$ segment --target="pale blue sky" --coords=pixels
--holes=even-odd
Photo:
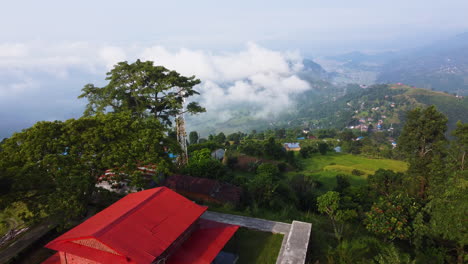
[[[0,11],[0,42],[18,42],[36,40],[63,41],[90,41],[110,43],[117,45],[133,43],[146,43],[157,44],[176,48],[180,47],[219,50],[237,49],[249,40],[274,49],[298,49],[307,54],[333,53],[357,48],[370,50],[402,48],[411,43],[415,45],[468,30],[468,0],[394,0],[390,1],[358,0],[251,1],[238,0],[234,1],[205,0],[193,1],[152,1],[91,0],[70,1],[56,0],[30,1],[20,0],[10,1],[2,0]]]

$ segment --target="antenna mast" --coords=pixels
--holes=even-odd
[[[176,121],[176,125],[177,139],[182,150],[182,151],[177,161],[179,165],[186,165],[188,161],[187,141],[187,137],[185,127],[185,121],[183,115],[183,107],[185,102],[185,98],[183,96],[183,92],[181,88],[178,93],[181,98],[182,96],[182,109],[178,114],[175,121]]]

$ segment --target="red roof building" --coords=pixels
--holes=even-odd
[[[190,263],[211,263],[217,255],[238,229],[238,226],[229,225],[199,218],[208,208],[196,204],[171,190],[165,187],[161,187],[130,194],[49,243],[45,247],[58,251],[58,253],[42,263],[65,263],[69,264],[78,263],[159,263],[175,264]]]

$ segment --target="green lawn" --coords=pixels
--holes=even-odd
[[[279,253],[284,235],[252,230],[240,227],[236,233],[224,248],[223,251],[234,253],[238,255],[239,259],[237,263],[242,264],[268,264],[275,263]]]
[[[307,176],[309,176],[323,183],[324,185],[324,189],[332,189],[335,185],[336,181],[335,176],[339,174],[346,174],[350,176],[351,183],[357,185],[364,184],[368,175],[372,174],[377,170],[381,168],[384,169],[388,169],[399,172],[403,172],[407,170],[407,162],[388,159],[372,159],[357,155],[334,153],[330,153],[325,155],[316,154],[309,158],[302,160],[303,170],[295,173],[301,173]],[[365,172],[363,176],[355,176],[350,173],[355,169]]]

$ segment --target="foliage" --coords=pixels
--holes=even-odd
[[[208,142],[200,142],[197,144],[192,144],[188,146],[188,152],[191,153],[198,150],[205,149],[205,148],[210,150],[213,151],[215,150],[223,147],[222,145],[211,141],[206,141]]]
[[[455,129],[452,134],[456,138],[453,142],[452,140],[451,157],[454,170],[458,170],[462,171],[466,170],[468,161],[467,152],[468,154],[468,123],[463,124],[462,122],[458,122]]]
[[[320,154],[325,155],[327,153],[328,149],[328,144],[324,142],[320,142],[318,145],[318,150]]]
[[[372,175],[368,176],[368,183],[370,190],[378,196],[382,195],[384,196],[388,196],[399,191],[401,192],[405,189],[404,182],[404,174],[400,172],[396,172],[389,170],[379,169]]]
[[[349,180],[349,176],[342,174],[338,174],[340,175],[336,175],[336,186],[333,190],[341,194],[345,192],[351,185],[350,181]]]
[[[190,162],[192,162],[196,163],[204,160],[211,159],[211,153],[210,149],[207,148],[203,148],[203,149],[195,151],[192,152],[190,158]]]
[[[226,137],[224,133],[222,132],[221,132],[213,138],[213,141],[219,144],[224,144],[226,140]]]
[[[154,66],[152,61],[142,62],[138,59],[135,63],[121,62],[117,63],[111,71],[107,73],[108,84],[101,88],[97,87],[92,84],[88,84],[82,89],[83,93],[78,98],[88,98],[88,103],[84,113],[89,116],[98,113],[106,112],[109,108],[114,112],[130,111],[135,116],[153,116],[159,119],[162,123],[170,125],[172,118],[182,111],[183,107],[183,100],[197,94],[193,87],[201,82],[195,76],[187,77],[181,75],[175,71],[171,71],[162,66]],[[206,111],[196,103],[192,102],[187,105],[187,112],[194,114]]]
[[[328,191],[328,192],[318,197],[317,200],[318,212],[324,213],[328,215],[330,219],[333,226],[335,236],[339,243],[341,241],[346,221],[356,217],[357,215],[356,211],[352,210],[342,210],[339,208],[340,200],[340,196],[338,192]]]
[[[441,160],[445,152],[444,147],[446,143],[445,135],[447,119],[444,115],[437,111],[434,105],[424,109],[417,108],[407,113],[407,120],[404,126],[401,134],[398,140],[398,148],[401,153],[406,156],[409,162],[409,166],[408,173],[412,175],[419,186],[418,190],[420,198],[425,198],[427,194],[427,189],[437,180],[441,182],[443,175],[437,175],[439,168],[434,168],[438,165],[441,165]]]
[[[299,208],[304,211],[310,211],[308,210],[317,211],[317,206],[316,202],[317,196],[316,191],[321,185],[321,183],[313,180],[310,178],[302,174],[294,174],[290,180],[289,184],[297,196],[299,203]]]
[[[6,173],[1,177],[7,179],[11,182],[10,191],[2,197],[1,201],[4,206],[14,201],[23,201],[34,215],[33,219],[38,220],[45,215],[52,217],[60,223],[67,224],[70,218],[77,216],[83,213],[92,194],[96,180],[106,169],[118,167],[120,171],[135,178],[134,185],[140,181],[141,176],[136,168],[138,164],[158,164],[158,171],[167,172],[171,164],[164,152],[164,146],[177,150],[175,143],[165,138],[163,126],[155,119],[138,119],[126,112],[111,114],[98,114],[94,116],[68,120],[64,122],[57,121],[51,122],[38,122],[32,127],[14,135],[5,142],[0,159],[0,167]]]
[[[456,249],[460,263],[464,258],[468,258],[465,254],[464,249],[468,243],[468,224],[465,217],[468,215],[468,175],[466,173],[450,179],[445,186],[444,190],[441,194],[437,195],[425,206],[424,210],[427,215],[426,218],[429,218],[428,222],[419,230],[430,237],[441,240],[450,241],[453,243],[452,247]]]
[[[189,160],[189,162],[186,167],[183,168],[182,171],[185,174],[196,177],[216,179],[222,179],[226,172],[226,168],[220,161],[216,160],[211,157],[211,152],[208,148],[204,148],[204,149],[193,151]]]
[[[300,148],[299,154],[300,154],[302,158],[309,158],[313,153],[317,153],[318,151],[318,147],[315,145],[307,145]]]
[[[415,261],[410,259],[410,255],[403,253],[402,254],[394,244],[391,244],[381,249],[382,252],[377,255],[374,259],[376,264],[410,264],[415,263]]]
[[[356,176],[360,176],[365,175],[365,172],[362,171],[357,169],[353,169],[351,172],[352,175]]]
[[[256,176],[252,178],[248,184],[249,190],[253,196],[256,202],[261,205],[269,205],[275,194],[279,185],[280,173],[276,165],[265,163],[258,166]]]
[[[378,202],[374,203],[370,211],[366,213],[365,225],[368,230],[378,235],[380,235],[391,240],[397,239],[410,239],[413,235],[413,222],[420,207],[420,206],[414,199],[403,194],[396,194],[385,197],[381,197]]]
[[[189,142],[192,146],[192,144],[197,144],[199,139],[199,136],[197,132],[195,131],[191,131],[189,134]]]
[[[282,159],[287,157],[287,155],[280,143],[276,142],[274,138],[270,138],[266,141],[248,140],[243,141],[239,147],[239,152],[249,155],[254,156],[260,156],[273,159]]]

